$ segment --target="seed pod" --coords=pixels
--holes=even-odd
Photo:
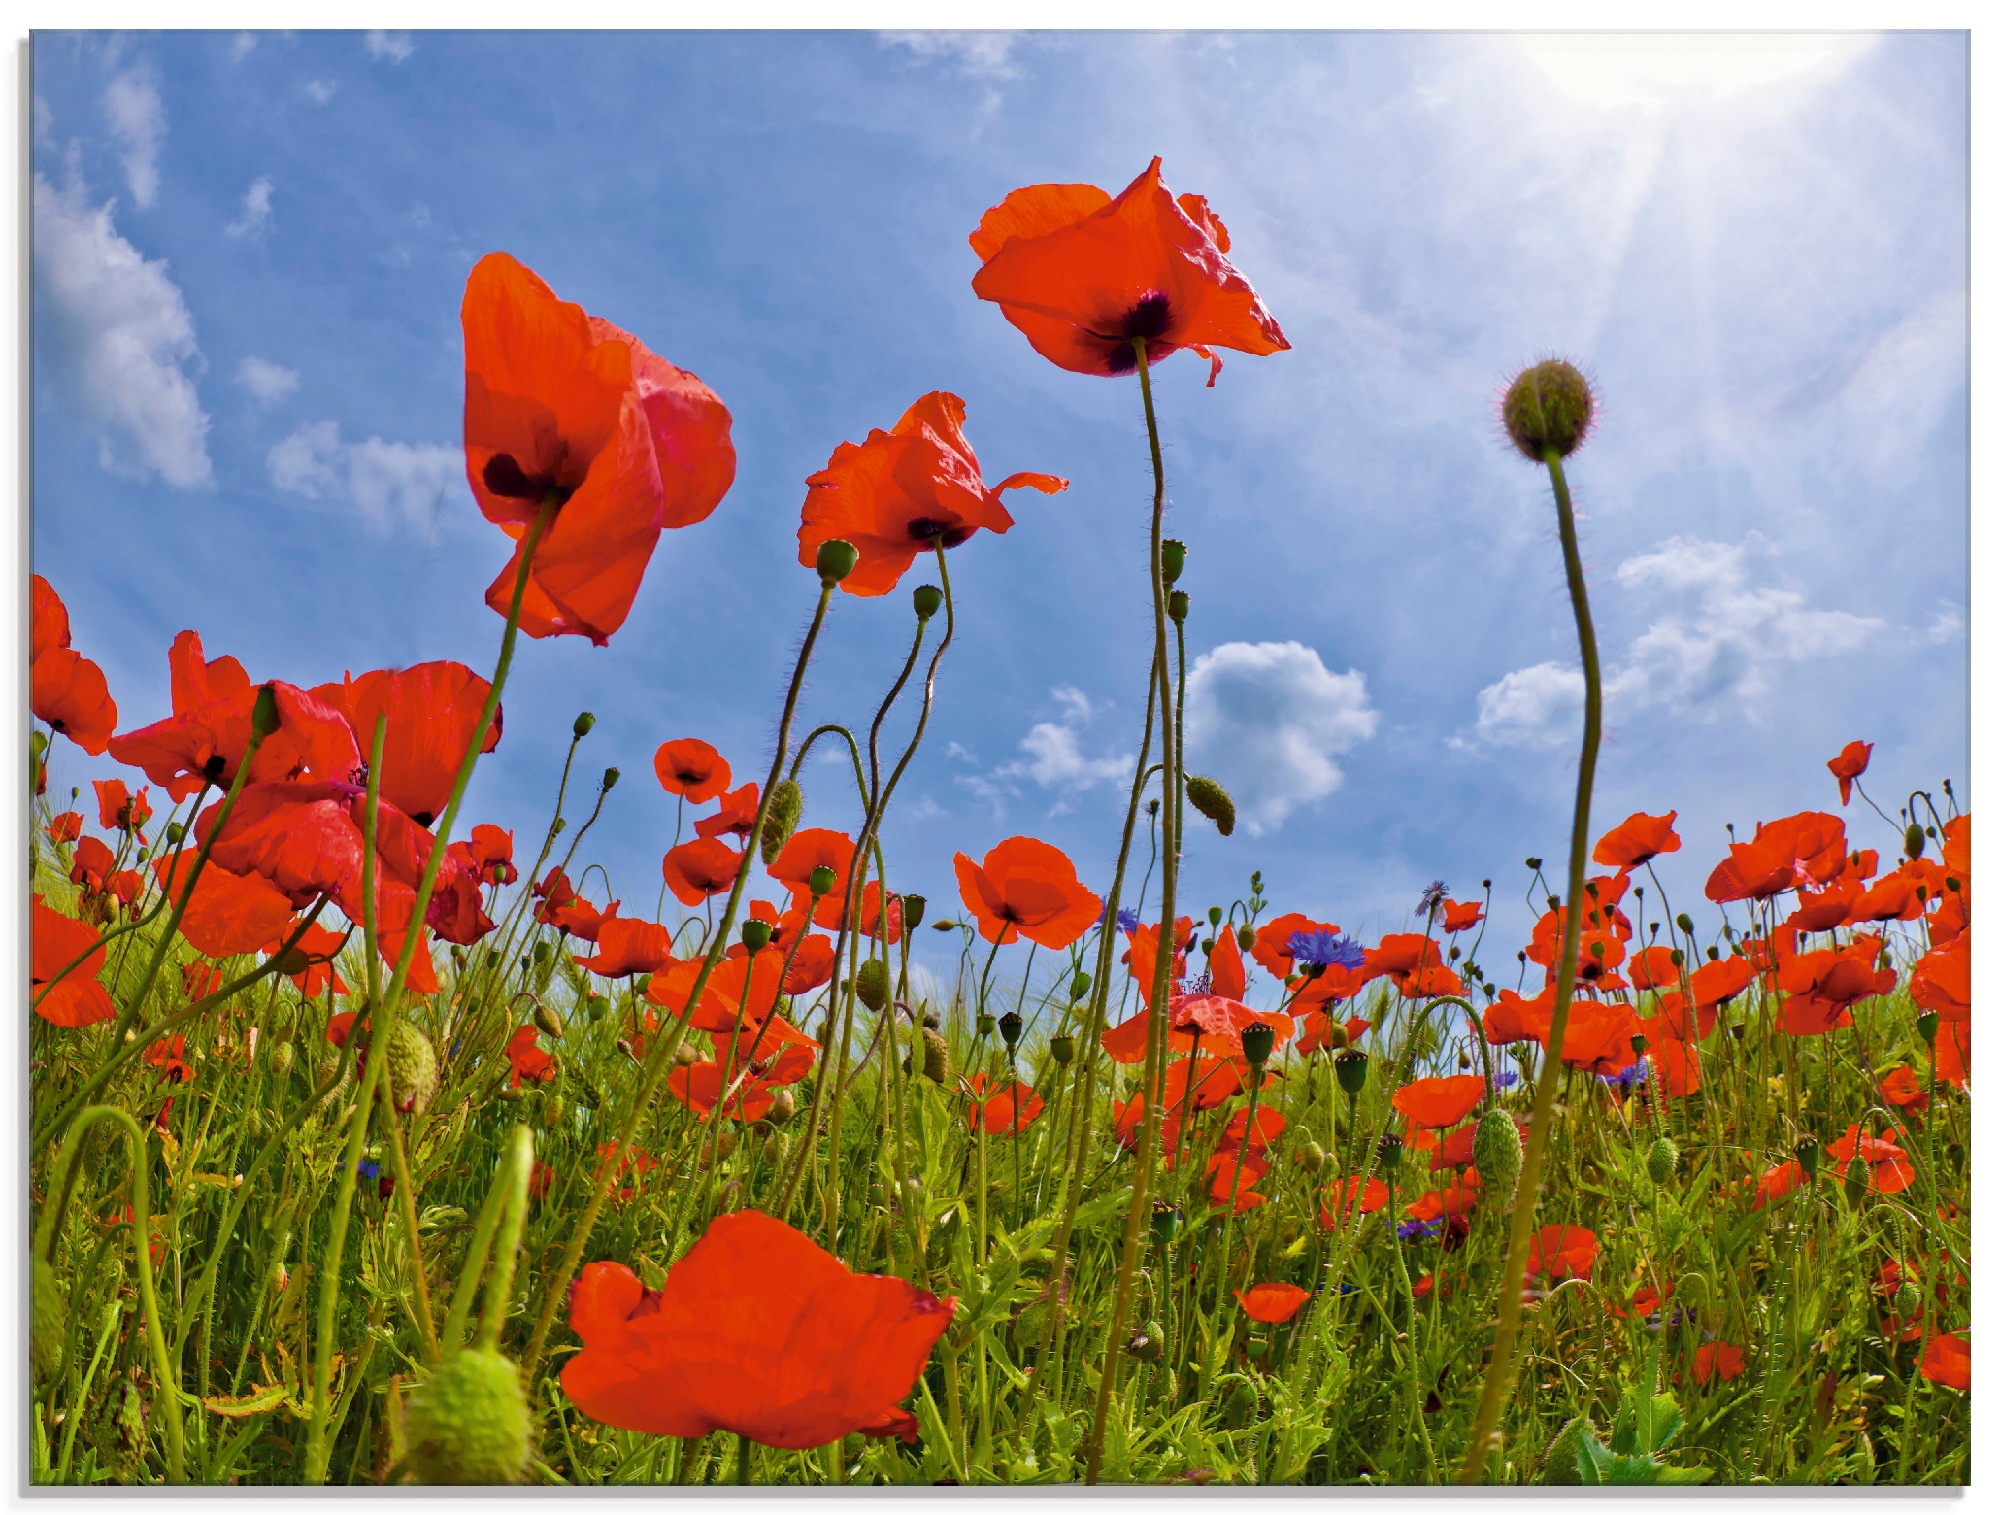
[[[1582,1440],[1586,1435],[1595,1436],[1595,1427],[1588,1417],[1576,1417],[1566,1422],[1548,1444],[1542,1459],[1541,1481],[1546,1485],[1573,1486],[1581,1483],[1580,1458]]]
[[[1185,590],[1174,589],[1168,599],[1168,615],[1178,625],[1184,623],[1190,609],[1190,598]]]
[[[940,1030],[932,1026],[925,1026],[922,1031],[923,1053],[923,1071],[925,1076],[939,1085],[947,1085],[951,1076],[951,1056],[949,1042]]]
[[[39,1383],[52,1377],[60,1363],[64,1337],[68,1326],[67,1301],[62,1286],[50,1264],[38,1254],[32,1261],[31,1359],[34,1380]]]
[[[871,958],[861,964],[855,975],[854,986],[856,995],[869,1010],[879,1013],[888,1001],[890,986],[886,960]]]
[[[803,810],[803,795],[799,783],[787,777],[773,787],[763,829],[760,834],[760,854],[767,865],[773,863],[797,826]]]
[[[981,1013],[975,1016],[975,1034],[982,1038],[993,1034],[996,1026],[995,1018],[989,1014]]]
[[[1393,1176],[1399,1166],[1403,1151],[1403,1144],[1400,1138],[1392,1133],[1382,1135],[1377,1145],[1378,1163],[1385,1175]]]
[[[530,1458],[528,1413],[516,1365],[495,1350],[474,1348],[453,1353],[412,1394],[407,1414],[410,1465],[419,1482],[430,1485],[481,1485],[518,1483]]]
[[[1552,359],[1531,366],[1513,379],[1502,402],[1502,420],[1510,439],[1523,455],[1538,464],[1551,456],[1568,457],[1582,443],[1591,425],[1595,399],[1582,373],[1567,361]]]
[[[1258,1022],[1243,1027],[1241,1034],[1241,1044],[1244,1056],[1254,1069],[1261,1069],[1270,1057],[1275,1042],[1275,1029],[1267,1023]]]
[[[605,769],[601,782],[601,789],[606,792],[616,787],[621,777],[620,771],[616,766]]]
[[[1161,543],[1161,571],[1164,582],[1170,586],[1176,583],[1184,571],[1187,551],[1185,544],[1177,539],[1167,539]]]
[[[407,1020],[399,1020],[385,1048],[385,1072],[388,1076],[394,1105],[399,1112],[420,1112],[427,1108],[438,1088],[439,1072],[435,1050],[420,1029]]]
[[[1357,1048],[1349,1047],[1341,1050],[1334,1058],[1334,1069],[1341,1089],[1351,1097],[1358,1096],[1366,1081],[1369,1061],[1367,1054]]]
[[[1821,1153],[1821,1144],[1816,1137],[1808,1135],[1797,1144],[1794,1150],[1795,1158],[1809,1181],[1816,1179]]]
[[[837,537],[822,542],[817,551],[815,565],[823,586],[829,589],[839,584],[852,572],[858,561],[858,551],[853,544]]]
[[[943,593],[937,585],[919,585],[913,592],[912,600],[915,613],[920,621],[926,621],[936,614],[943,604]]]
[[[922,924],[927,906],[926,896],[911,894],[901,895],[903,919],[905,929],[914,930]]]
[[[815,867],[808,874],[808,888],[812,896],[816,899],[830,893],[839,881],[835,869],[823,864]]]
[[[1514,1193],[1522,1162],[1522,1150],[1518,1128],[1511,1114],[1495,1106],[1484,1113],[1476,1127],[1474,1141],[1474,1164],[1482,1181],[1485,1194],[1501,1205],[1509,1203]]]
[[[1074,1039],[1068,1035],[1055,1035],[1049,1039],[1049,1049],[1052,1057],[1058,1065],[1065,1066],[1071,1063],[1074,1057]]]
[[[586,711],[579,714],[573,724],[573,736],[579,740],[588,735],[594,727],[596,717],[590,712]]]
[[[1187,800],[1196,810],[1214,823],[1219,834],[1229,836],[1233,831],[1236,819],[1235,807],[1229,795],[1215,780],[1201,775],[1188,775],[1186,782]]]
[[[740,940],[747,951],[752,957],[770,944],[774,929],[774,923],[754,917],[743,922],[740,928]]]
[[[281,717],[276,700],[274,684],[267,682],[259,687],[254,701],[251,716],[252,730],[259,739],[266,739],[275,734],[281,726]]]
[[[998,1017],[997,1026],[1003,1041],[1010,1051],[1017,1047],[1023,1031],[1024,1023],[1019,1013],[1011,1010]]]
[[[1934,1047],[1939,1025],[1939,1016],[1934,1011],[1925,1011],[1916,1018],[1916,1028],[1926,1044]]]
[[[1677,1169],[1679,1161],[1679,1152],[1671,1138],[1663,1134],[1655,1139],[1649,1148],[1646,1157],[1647,1175],[1655,1186],[1663,1186],[1670,1181]]]

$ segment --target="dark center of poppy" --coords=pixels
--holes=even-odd
[[[432,823],[434,816],[430,811],[417,811],[410,817],[420,826],[428,829]]]
[[[559,507],[574,493],[574,487],[561,484],[553,474],[527,474],[512,454],[500,453],[489,459],[482,471],[482,481],[489,492],[497,496],[539,501],[551,495]]]
[[[226,761],[223,754],[213,754],[203,763],[201,772],[204,777],[211,782],[219,782],[226,766]]]
[[[953,519],[919,517],[909,522],[907,529],[909,537],[913,540],[927,544],[939,540],[946,549],[955,547],[968,539],[975,529]]]

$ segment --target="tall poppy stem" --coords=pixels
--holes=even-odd
[[[1529,1134],[1513,1206],[1493,1347],[1471,1438],[1457,1482],[1470,1485],[1482,1481],[1502,1409],[1512,1389],[1522,1290],[1533,1233],[1538,1192],[1547,1147],[1578,959],[1588,841],[1590,802],[1601,733],[1602,691],[1599,660],[1569,491],[1559,454],[1552,448],[1544,453],[1556,505],[1568,589],[1577,629],[1585,687],[1584,721],[1569,853],[1568,893],[1546,1056],[1540,1069]]]
[[[1154,478],[1149,567],[1153,605],[1154,639],[1153,669],[1161,714],[1163,786],[1168,803],[1162,805],[1162,878],[1161,921],[1149,1000],[1151,1015],[1144,1087],[1145,1109],[1136,1171],[1086,1461],[1085,1483],[1095,1485],[1101,1468],[1103,1441],[1110,1414],[1139,1255],[1148,1224],[1151,1179],[1161,1135],[1160,1089],[1174,949],[1178,843],[1177,813],[1173,801],[1180,758],[1168,645],[1166,588],[1162,552],[1165,487],[1163,460],[1150,380],[1145,337],[1133,338]]]

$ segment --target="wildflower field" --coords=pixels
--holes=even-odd
[[[953,566],[1014,525],[1006,495],[1067,488],[1045,471],[985,480],[962,399],[929,392],[803,479],[796,567],[774,564],[769,612],[803,627],[794,666],[743,677],[774,715],[770,750],[720,752],[697,732],[669,733],[644,773],[602,767],[581,712],[539,828],[503,830],[463,803],[476,766],[510,762],[501,707],[510,669],[548,637],[585,636],[612,656],[663,532],[699,532],[736,477],[730,410],[700,379],[495,250],[464,287],[464,464],[479,510],[515,551],[485,595],[499,636],[488,668],[424,658],[311,687],[185,630],[168,647],[173,713],[126,723],[58,584],[32,578],[31,1481],[40,1484],[1959,1484],[1969,1480],[1970,817],[1949,782],[1871,768],[1869,732],[1796,780],[1796,807],[1711,846],[1677,832],[1674,793],[1630,817],[1593,810],[1604,696],[1569,476],[1621,442],[1579,370],[1556,358],[1497,379],[1506,441],[1545,480],[1585,684],[1582,749],[1547,780],[1575,798],[1573,829],[1471,889],[1425,891],[1407,928],[1366,941],[1265,891],[1250,837],[1236,897],[1201,898],[1181,875],[1188,828],[1235,829],[1230,794],[1184,761],[1185,624],[1203,544],[1165,535],[1171,443],[1154,408],[1153,365],[1253,363],[1290,345],[1231,253],[1224,207],[1167,187],[1157,158],[1121,191],[1043,183],[1006,192],[970,232],[974,295],[1060,370],[1120,386],[1146,442],[1151,670],[1113,870],[1094,879],[1033,835],[953,858],[955,898],[907,893],[881,832],[918,745],[947,739],[953,647],[982,634],[953,604]],[[904,619],[908,652],[871,707],[805,730],[799,694],[850,616]],[[659,783],[686,819],[650,877],[590,886],[594,823],[616,783]],[[1538,917],[1525,942],[1488,932],[1494,897],[1525,895]],[[1685,851],[1707,872],[1697,897],[1667,893],[1654,860]],[[70,788],[72,748],[115,759],[128,777]]]

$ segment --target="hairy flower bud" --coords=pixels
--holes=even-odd
[[[925,1077],[940,1085],[948,1084],[951,1076],[951,1052],[948,1040],[938,1028],[927,1025],[922,1028],[923,1058],[923,1070]]]
[[[62,1286],[52,1267],[43,1257],[35,1255],[32,1264],[31,1334],[31,1357],[33,1378],[37,1383],[51,1378],[60,1364],[64,1337],[67,1327],[67,1303]]]
[[[533,1018],[538,1028],[553,1039],[561,1040],[566,1029],[563,1020],[553,1007],[541,1002],[536,1003]]]
[[[1219,783],[1203,775],[1188,775],[1186,781],[1187,800],[1196,810],[1214,823],[1219,834],[1226,837],[1233,833],[1237,814],[1232,799]]]
[[[879,1013],[888,1001],[890,988],[887,962],[881,959],[870,958],[861,964],[854,977],[854,990],[857,996],[868,1009]]]
[[[1569,362],[1551,359],[1522,371],[1511,383],[1502,402],[1502,420],[1510,439],[1523,455],[1538,464],[1551,456],[1568,457],[1582,443],[1590,427],[1594,409],[1594,397],[1582,373]]]
[[[292,1044],[287,1041],[278,1043],[272,1048],[271,1065],[274,1072],[280,1078],[287,1077],[291,1072],[294,1062],[294,1050]]]
[[[1328,1158],[1326,1151],[1315,1141],[1309,1141],[1295,1153],[1294,1160],[1296,1164],[1313,1174],[1317,1174],[1325,1168]]]
[[[560,1127],[566,1113],[566,1105],[562,1096],[551,1092],[545,1092],[540,1107],[540,1122],[544,1130],[554,1130]]]
[[[1869,1187],[1870,1168],[1861,1156],[1857,1145],[1857,1152],[1846,1169],[1843,1187],[1846,1200],[1853,1205],[1859,1205]]]
[[[1646,1155],[1646,1167],[1649,1178],[1655,1186],[1663,1186],[1671,1180],[1679,1164],[1679,1153],[1677,1147],[1670,1137],[1661,1134],[1650,1146]]]
[[[420,1113],[427,1108],[438,1088],[439,1070],[435,1050],[420,1029],[408,1020],[398,1020],[384,1050],[385,1072],[389,1079],[393,1102],[398,1111]]]
[[[407,1417],[410,1466],[421,1483],[433,1485],[481,1485],[517,1483],[530,1458],[530,1422],[516,1366],[496,1350],[473,1348],[452,1353],[412,1394]]]
[[[1517,1183],[1522,1161],[1522,1150],[1518,1127],[1510,1113],[1497,1107],[1487,1109],[1476,1126],[1474,1139],[1474,1165],[1482,1181],[1484,1193],[1498,1206],[1510,1203]]]
[[[852,572],[858,561],[858,551],[853,544],[838,538],[831,538],[821,543],[817,551],[815,567],[824,588],[831,588],[839,584]]]
[[[789,1119],[796,1111],[796,1099],[790,1086],[780,1086],[773,1094],[772,1103],[764,1118],[773,1124],[780,1124]]]
[[[773,787],[760,836],[759,852],[767,866],[774,862],[798,824],[803,808],[802,790],[796,781],[789,778],[780,781]]]

